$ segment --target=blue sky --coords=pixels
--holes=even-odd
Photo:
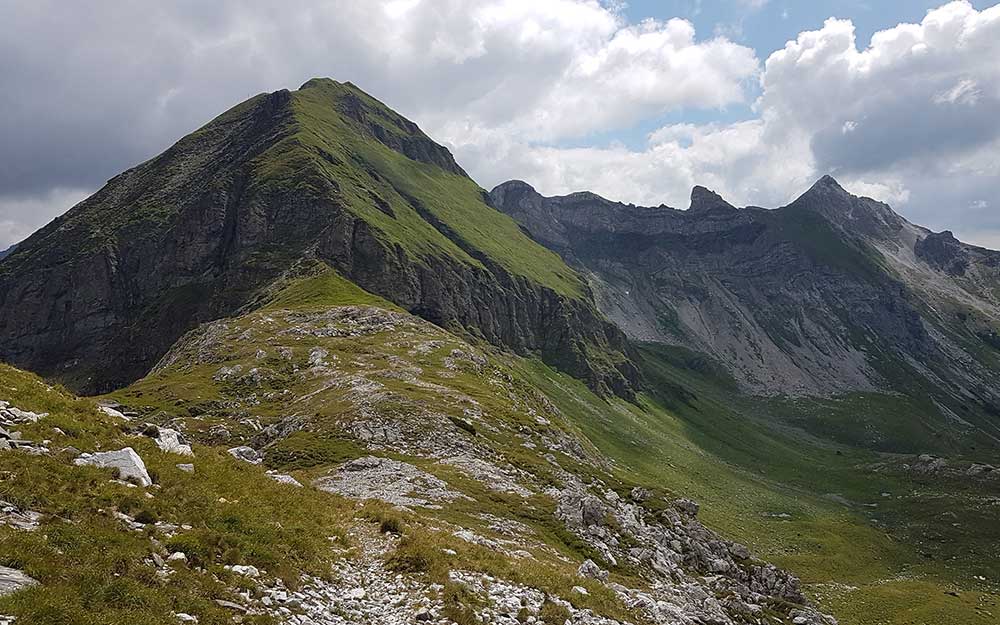
[[[96,190],[110,177],[159,153],[224,110],[257,93],[296,87],[315,75],[351,81],[418,123],[430,136],[451,149],[464,168],[486,189],[513,177],[525,180],[547,195],[589,190],[620,201],[686,208],[692,185],[709,186],[737,205],[782,206],[829,172],[851,191],[886,201],[907,218],[937,231],[949,228],[966,240],[1000,249],[1000,0],[628,0],[287,0],[216,0],[212,2],[123,3],[113,0],[68,3],[58,0],[6,3],[0,44],[0,204],[0,249],[21,239]]]

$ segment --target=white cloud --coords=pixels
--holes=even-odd
[[[975,80],[964,79],[949,90],[940,92],[934,95],[933,101],[937,104],[958,104],[975,105],[981,98],[983,94]]]

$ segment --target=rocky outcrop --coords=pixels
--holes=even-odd
[[[802,618],[795,622],[821,625],[836,624],[835,619],[820,613],[806,603],[799,580],[787,572],[754,559],[746,547],[723,539],[697,521],[698,504],[684,498],[657,514],[632,501],[623,499],[610,489],[601,490],[602,484],[583,485],[566,474],[567,488],[549,491],[557,503],[556,516],[572,531],[595,548],[610,566],[629,565],[648,572],[659,581],[640,593],[617,584],[611,584],[627,606],[638,609],[653,622],[695,623],[708,621],[727,625],[749,622],[776,599],[785,603],[790,618]],[[580,566],[579,576],[595,579],[606,578],[607,573],[589,559]]]
[[[314,486],[318,489],[357,499],[379,499],[396,506],[413,506],[440,507],[438,503],[463,498],[462,494],[450,489],[444,481],[407,463],[368,455],[349,462],[330,474],[314,481]]]
[[[23,531],[34,531],[39,527],[39,523],[42,517],[40,513],[33,511],[24,509],[12,503],[0,500],[0,525],[5,525]]]
[[[949,230],[938,234],[929,234],[924,238],[916,242],[915,247],[916,256],[926,262],[934,268],[953,276],[960,276],[964,275],[969,266],[970,261],[966,247],[961,244]]]
[[[22,425],[35,423],[48,416],[48,413],[38,413],[20,409],[6,401],[0,400],[0,452],[11,450],[15,450],[35,455],[45,454],[49,453],[49,449],[45,446],[48,441],[34,441],[26,439],[17,428]]]
[[[21,571],[5,566],[0,566],[0,596],[3,596],[14,593],[20,590],[34,586],[38,584],[37,580],[30,577]]]

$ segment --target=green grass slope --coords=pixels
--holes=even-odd
[[[485,202],[486,192],[459,170],[411,157],[392,147],[415,138],[428,144],[433,142],[411,124],[350,83],[339,83],[329,79],[314,79],[292,94],[294,133],[257,158],[257,185],[313,185],[318,192],[335,180],[338,197],[344,200],[348,209],[376,228],[389,244],[399,246],[416,259],[440,254],[478,267],[494,262],[513,274],[570,297],[582,297],[585,288],[582,279],[555,254],[529,239],[511,218],[489,207]],[[311,172],[313,177],[303,179],[303,172]]]
[[[802,577],[816,601],[848,625],[942,625],[989,624],[998,621],[1000,596],[1000,483],[918,474],[901,469],[906,460],[820,439],[776,418],[759,400],[741,399],[726,376],[702,357],[672,348],[652,345],[645,350],[644,370],[652,390],[635,405],[617,401],[606,404],[573,380],[536,365],[526,365],[522,372],[580,426],[589,439],[615,460],[626,479],[673,489],[701,501],[704,522]],[[818,418],[809,407],[783,407],[800,419]]]

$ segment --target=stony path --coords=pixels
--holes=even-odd
[[[300,625],[414,625],[418,623],[449,623],[449,620],[441,617],[440,587],[424,583],[387,570],[384,564],[384,557],[395,548],[396,539],[379,533],[372,524],[362,523],[353,527],[349,533],[354,549],[333,567],[333,580],[329,582],[316,578],[307,578],[303,586],[293,592],[279,584],[266,590],[261,602],[269,611],[283,618],[285,623]]]

